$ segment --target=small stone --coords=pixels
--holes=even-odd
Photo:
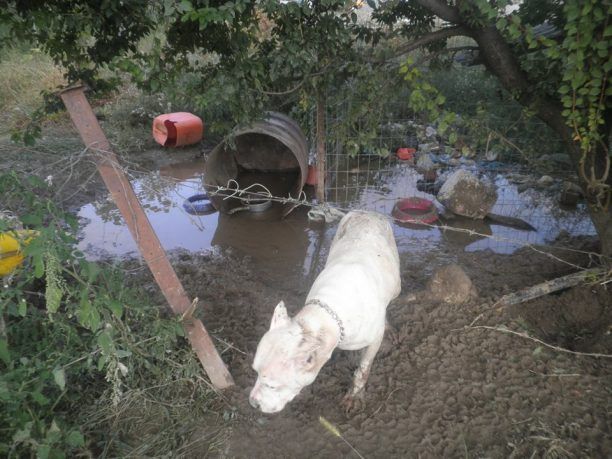
[[[560,196],[559,197],[559,204],[569,207],[575,207],[580,199],[584,197],[583,191],[577,184],[567,181],[563,183]]]
[[[536,183],[536,185],[541,188],[545,188],[549,187],[554,183],[554,179],[550,176],[546,175],[543,175]]]
[[[583,194],[583,190],[582,189],[578,184],[568,181],[564,181],[562,187],[563,190],[571,191],[581,195]]]
[[[435,165],[429,154],[421,154],[418,158],[416,164],[417,169],[423,171],[427,171],[432,170],[435,166]]]
[[[510,183],[517,184],[523,184],[528,183],[531,181],[531,177],[527,175],[515,173],[513,173],[508,175],[508,179]]]
[[[532,188],[533,187],[532,184],[528,183],[522,183],[517,186],[517,190],[519,194],[524,192]]]
[[[570,166],[571,166],[572,163],[570,158],[569,155],[561,153],[556,153],[558,154],[553,154],[549,155],[549,160],[559,164]]]
[[[485,160],[490,161],[495,161],[500,155],[498,151],[493,149],[489,149],[485,154]]]
[[[424,144],[418,144],[418,150],[419,152],[428,153],[432,148],[432,144],[426,143],[422,143]]]

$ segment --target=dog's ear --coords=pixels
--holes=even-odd
[[[335,341],[325,333],[317,334],[312,334],[302,329],[302,340],[300,344],[300,351],[298,359],[298,366],[301,368],[311,370],[320,369],[323,364],[331,357],[331,354],[335,346]]]
[[[274,329],[279,327],[288,325],[290,323],[290,319],[283,301],[280,301],[275,308],[271,322],[270,326],[270,330]]]

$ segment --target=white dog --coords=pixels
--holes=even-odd
[[[352,387],[344,399],[346,408],[350,409],[356,397],[361,398],[373,360],[379,349],[385,329],[386,308],[390,301],[399,295],[401,288],[398,253],[391,226],[382,215],[362,212],[351,212],[342,219],[332,243],[325,267],[315,281],[307,297],[305,305],[295,317],[290,318],[282,300],[275,308],[269,329],[259,343],[253,365],[259,376],[249,396],[250,405],[266,413],[278,412],[306,386],[311,384],[336,347],[346,350],[364,349],[360,364],[355,373]]]

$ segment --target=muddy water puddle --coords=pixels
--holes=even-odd
[[[489,250],[502,254],[510,254],[527,244],[545,245],[557,238],[563,230],[572,236],[594,235],[595,231],[584,203],[571,210],[560,209],[555,191],[530,189],[521,193],[515,185],[504,174],[486,173],[487,179],[494,182],[499,197],[491,213],[520,219],[530,224],[537,231],[528,231],[500,225],[488,220],[475,220],[461,217],[447,218],[442,217],[438,223],[429,227],[417,227],[396,223],[394,227],[400,252],[416,253],[444,248],[469,251]],[[340,173],[336,180],[331,194],[341,205],[346,203],[353,208],[373,210],[391,216],[395,203],[400,199],[415,196],[433,201],[441,214],[444,208],[435,200],[435,195],[419,190],[423,175],[407,164],[397,162],[387,169],[362,173]],[[478,173],[477,168],[471,167],[472,173]],[[451,226],[454,230],[444,228]]]
[[[182,207],[186,199],[203,191],[203,174],[201,161],[167,166],[158,172],[144,175],[133,181],[133,186],[165,250],[182,249],[195,252],[229,248],[239,255],[250,257],[263,276],[272,280],[290,277],[299,280],[310,279],[322,266],[336,226],[309,222],[306,207],[298,208],[285,219],[280,218],[281,206],[275,202],[271,209],[261,213],[241,212],[231,215],[215,213],[207,215],[191,215]],[[432,253],[451,254],[462,250],[469,251],[490,250],[497,253],[509,254],[526,244],[545,244],[554,240],[562,230],[574,236],[595,234],[584,206],[568,211],[560,209],[553,196],[540,191],[528,190],[522,193],[502,175],[493,176],[500,197],[492,212],[502,215],[521,218],[532,225],[538,231],[524,231],[487,222],[458,218],[442,221],[442,225],[455,227],[462,231],[451,231],[438,224],[427,228],[394,223],[394,230],[400,253],[409,253],[412,261],[432,262]],[[385,174],[379,174],[363,186],[359,176],[353,175],[335,183],[335,194],[345,186],[345,198],[336,204],[344,208],[375,210],[389,216],[397,199],[415,195],[433,200],[433,195],[417,190],[417,182],[422,176],[413,169],[402,164],[398,164]],[[135,256],[138,248],[111,200],[84,205],[78,214],[82,222],[79,248],[91,258]]]

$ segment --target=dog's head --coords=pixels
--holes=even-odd
[[[314,381],[321,368],[331,355],[334,346],[328,344],[325,335],[313,336],[296,321],[289,317],[282,300],[275,308],[269,329],[262,338],[258,346],[254,360],[253,367],[258,374],[258,378],[250,394],[249,400],[252,406],[259,409],[265,413],[273,413],[281,411],[303,388]]]

